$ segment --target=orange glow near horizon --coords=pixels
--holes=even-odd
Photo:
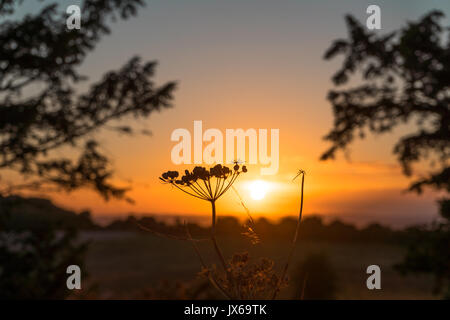
[[[324,162],[303,160],[296,157],[282,157],[280,172],[274,176],[259,176],[259,166],[248,165],[249,172],[240,176],[233,186],[254,218],[264,216],[270,219],[277,219],[284,216],[297,214],[300,194],[299,181],[291,181],[299,168],[306,168],[305,189],[305,214],[320,214],[326,216],[331,215],[337,217],[350,215],[353,220],[358,221],[358,216],[367,214],[377,221],[377,211],[383,211],[383,202],[394,203],[393,211],[409,203],[413,203],[418,201],[416,196],[405,197],[402,191],[408,180],[402,176],[399,166],[379,163],[349,163],[344,161]],[[69,195],[56,193],[53,197],[57,203],[69,208],[78,210],[91,209],[97,217],[114,215],[143,214],[159,214],[201,216],[210,215],[210,207],[207,202],[188,196],[171,186],[159,182],[158,177],[165,169],[161,169],[153,177],[141,175],[139,180],[134,182],[130,195],[136,202],[133,206],[123,201],[113,200],[109,202],[99,201],[99,197],[91,192],[81,191]],[[246,218],[246,210],[242,207],[239,197],[230,189],[217,203],[218,215],[234,215],[241,218]],[[263,185],[266,192],[264,196],[258,195],[256,200],[252,195],[256,182],[257,187]],[[381,221],[387,214],[379,214]],[[177,165],[170,169],[182,170]]]
[[[348,217],[353,221],[387,221],[403,214],[406,220],[419,216],[424,212],[430,216],[436,212],[434,205],[436,196],[405,195],[403,191],[409,182],[390,154],[393,137],[387,136],[355,144],[351,162],[340,156],[335,160],[324,162],[317,160],[327,145],[321,138],[329,126],[318,121],[316,127],[310,125],[308,119],[296,118],[289,114],[280,114],[278,119],[271,119],[270,114],[249,119],[253,108],[247,107],[239,111],[250,116],[231,120],[226,116],[217,122],[215,109],[206,109],[204,124],[205,128],[217,128],[225,132],[225,128],[280,128],[280,154],[279,171],[276,175],[260,176],[260,165],[247,165],[248,172],[239,176],[234,186],[253,217],[264,216],[274,220],[287,215],[296,215],[298,211],[300,188],[298,180],[292,181],[299,169],[306,170],[304,213],[338,217]],[[104,201],[92,191],[82,190],[71,193],[45,193],[37,196],[51,197],[57,205],[76,211],[89,210],[97,217],[136,215],[146,214],[203,216],[211,214],[208,202],[188,196],[171,186],[163,183],[157,178],[164,172],[171,169],[182,172],[186,169],[192,169],[194,165],[173,165],[169,154],[175,143],[170,140],[170,133],[177,128],[192,129],[193,120],[201,118],[195,111],[190,119],[183,119],[177,114],[185,112],[175,108],[155,115],[146,124],[153,132],[153,136],[118,137],[110,133],[100,133],[100,140],[106,147],[107,154],[112,160],[116,172],[114,183],[131,187],[129,196],[136,201],[134,205],[118,200]],[[230,189],[217,203],[218,215],[232,215],[245,218],[246,212],[235,192]],[[248,185],[257,180],[263,180],[269,187],[265,196],[258,200],[253,199]],[[309,101],[305,98],[303,104],[314,104],[314,100]],[[256,105],[265,106],[264,101],[258,100]]]
[[[201,215],[209,214],[210,208],[207,202],[187,196],[169,185],[161,183],[158,177],[167,170],[183,171],[194,166],[174,165],[170,156],[171,150],[176,143],[170,140],[171,134],[176,128],[185,128],[193,133],[193,121],[202,120],[204,129],[217,128],[223,133],[228,129],[279,129],[279,172],[273,176],[260,176],[260,165],[248,165],[248,172],[240,176],[234,186],[252,215],[276,218],[286,215],[297,214],[300,188],[298,180],[292,181],[299,169],[306,170],[304,213],[338,217],[353,216],[355,221],[365,217],[382,222],[402,215],[408,219],[421,214],[435,215],[435,195],[426,194],[422,196],[402,193],[411,180],[404,176],[392,153],[392,148],[398,138],[408,133],[408,126],[375,138],[369,135],[363,142],[357,141],[351,145],[351,161],[347,161],[341,152],[334,161],[321,162],[318,158],[330,145],[322,139],[333,126],[333,113],[326,94],[334,86],[330,80],[340,65],[341,61],[323,61],[323,54],[334,40],[346,36],[344,14],[351,12],[351,4],[335,6],[335,10],[320,10],[321,18],[309,13],[310,5],[299,1],[285,7],[273,4],[271,10],[254,10],[254,6],[241,4],[237,15],[224,15],[222,7],[210,5],[194,10],[191,3],[185,4],[187,12],[164,8],[168,3],[163,2],[140,12],[138,17],[113,28],[111,36],[106,37],[84,63],[81,71],[94,83],[107,71],[115,69],[134,54],[140,55],[144,61],[159,61],[154,81],[159,85],[175,80],[178,84],[172,108],[151,114],[148,120],[137,121],[131,117],[123,122],[139,129],[145,129],[152,132],[152,137],[119,135],[110,131],[102,131],[96,136],[115,169],[114,183],[132,188],[128,194],[136,204],[115,200],[105,202],[94,192],[82,190],[71,193],[44,193],[37,196],[51,197],[58,205],[77,211],[88,209],[97,217],[115,215],[148,214]],[[230,190],[217,203],[218,214],[245,217],[246,213],[234,191]],[[263,180],[269,188],[265,194],[260,190],[254,194],[248,188],[251,182]],[[399,7],[396,13],[402,17],[406,9]],[[397,27],[399,21],[394,19],[391,26]],[[68,156],[64,149],[59,155]],[[223,6],[235,6],[227,2]]]
[[[280,129],[280,169],[276,175],[260,176],[260,165],[247,165],[248,172],[240,176],[234,186],[253,217],[264,216],[273,219],[297,214],[300,191],[299,181],[292,181],[299,169],[306,170],[304,214],[315,214],[340,217],[350,216],[353,221],[363,220],[367,216],[374,220],[381,220],[405,213],[407,218],[411,209],[431,214],[435,197],[429,196],[404,195],[403,191],[410,181],[402,175],[401,168],[391,158],[388,146],[392,145],[392,137],[383,137],[377,140],[369,141],[365,144],[357,143],[352,158],[365,160],[349,162],[341,157],[333,161],[322,162],[317,159],[327,145],[321,139],[321,135],[328,127],[314,128],[306,124],[301,128],[293,128],[291,116],[285,116],[277,122]],[[135,204],[117,200],[106,202],[93,192],[85,190],[76,191],[70,194],[60,193],[42,195],[54,199],[57,204],[72,210],[91,210],[96,217],[150,214],[159,214],[201,216],[210,214],[210,208],[207,202],[188,196],[171,186],[161,182],[158,178],[166,170],[175,170],[182,172],[186,169],[192,169],[194,165],[175,165],[171,163],[170,152],[175,143],[170,141],[170,133],[176,128],[192,128],[193,121],[173,118],[177,113],[174,108],[154,116],[148,125],[154,132],[153,137],[123,137],[119,139],[111,134],[102,135],[104,143],[108,146],[107,150],[116,170],[115,183],[132,187],[128,195],[135,200]],[[245,219],[246,213],[237,195],[230,189],[217,203],[218,215],[234,215]],[[237,120],[229,128],[270,128],[271,121],[262,118],[256,121]],[[258,179],[264,181],[269,187],[265,196],[258,200],[252,198],[249,186]],[[224,131],[228,119],[222,120],[222,125],[212,120],[204,122],[207,128],[216,127]],[[162,126],[169,118],[175,123],[168,127]],[[302,131],[309,132],[308,139],[302,135]],[[211,109],[210,117],[215,115]]]

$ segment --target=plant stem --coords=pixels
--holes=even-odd
[[[215,200],[211,200],[212,210],[212,218],[211,239],[213,243],[214,248],[218,256],[225,271],[228,272],[228,269],[227,264],[221,251],[217,243],[215,233],[216,235],[216,215]]]
[[[301,188],[301,197],[299,215],[295,232],[292,242],[291,247],[286,265],[285,265],[280,278],[277,286],[272,297],[272,300],[274,300],[279,292],[281,284],[285,278],[288,270],[289,265],[292,259],[296,244],[297,240],[302,216],[303,206],[304,181],[305,173],[302,171],[300,174],[302,175]]]
[[[205,262],[201,255],[200,251],[197,245],[193,239],[189,231],[187,224],[185,224],[186,233],[188,237],[188,238],[192,245],[198,257],[203,268],[208,271],[207,275],[209,280],[214,287],[226,297],[226,298],[231,299],[231,297],[225,290],[214,278],[212,273],[207,267]]]

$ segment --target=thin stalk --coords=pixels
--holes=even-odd
[[[189,183],[189,188],[191,188],[191,189],[196,191],[196,193],[202,196],[206,199],[208,198],[207,194],[205,194],[201,188],[199,190],[196,186],[195,188],[195,185],[191,183],[190,185]]]
[[[205,270],[209,270],[205,263],[203,258],[197,245],[193,239],[189,231],[187,224],[185,222],[186,233],[189,240],[190,240],[193,247],[199,259],[202,266]],[[212,285],[227,298],[231,300],[231,297],[226,291],[214,278],[211,273],[211,271],[208,271],[208,278]]]
[[[212,196],[207,184],[205,180],[202,180],[204,185],[205,185],[206,191],[208,194],[208,198],[212,198]]]
[[[302,289],[301,291],[300,300],[304,300],[305,292],[308,276],[307,272],[305,275],[305,277],[303,283]]]
[[[218,197],[219,197],[224,194],[224,193],[228,191],[228,189],[232,186],[239,175],[239,173],[234,174],[231,178],[231,179],[226,186],[221,192]]]
[[[294,179],[299,175],[301,174],[302,176],[301,187],[301,197],[299,215],[295,232],[292,242],[291,247],[286,265],[284,266],[282,274],[279,280],[276,288],[273,294],[272,299],[273,300],[275,299],[280,290],[280,287],[283,280],[286,276],[290,262],[291,262],[295,248],[297,240],[302,216],[303,204],[304,182],[305,173],[304,171],[300,171],[299,173]]]
[[[212,199],[214,197],[213,194],[211,183],[210,177],[209,176],[207,181],[209,189],[209,191]]]
[[[227,178],[226,176],[223,177],[217,180],[218,183],[217,184],[218,186],[214,195],[214,198],[217,199],[219,194],[220,194],[221,191],[224,183]]]
[[[216,215],[215,200],[211,200],[212,208],[212,231],[211,238],[214,248],[225,271],[227,275],[227,276],[233,287],[234,285],[234,281],[231,272],[221,251],[220,248],[217,243],[216,238],[216,228],[215,230],[216,222]]]
[[[203,200],[207,200],[206,198],[198,196],[192,193],[182,189],[183,188],[178,187],[175,183],[171,183],[172,185],[173,186],[187,194],[192,196]]]
[[[203,195],[204,193],[205,198],[208,198],[208,194],[206,190],[204,190],[200,184],[196,181],[195,182],[195,183],[200,191],[202,192]]]
[[[225,271],[228,272],[228,269],[226,261],[217,243],[215,235],[216,231],[215,229],[216,225],[216,215],[215,200],[211,201],[212,209],[212,230],[211,239],[213,243],[214,248],[218,256]]]

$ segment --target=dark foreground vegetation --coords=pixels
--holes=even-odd
[[[89,212],[76,213],[56,207],[50,200],[31,198],[9,197],[0,199],[1,236],[0,247],[0,295],[4,298],[89,298],[186,299],[221,298],[206,280],[198,275],[201,267],[194,252],[188,243],[172,239],[185,235],[185,226],[180,222],[169,224],[150,216],[138,218],[131,216],[113,221],[105,226],[100,226],[93,221]],[[432,293],[436,283],[431,275],[402,275],[399,271],[410,270],[401,265],[409,244],[419,237],[425,239],[436,236],[436,230],[425,226],[412,227],[402,230],[396,230],[377,224],[372,224],[362,228],[338,221],[324,223],[319,216],[307,216],[302,222],[297,250],[289,272],[289,286],[283,289],[278,298],[301,299],[427,299],[441,297]],[[294,218],[287,217],[275,222],[262,218],[256,220],[251,224],[254,232],[249,238],[247,223],[234,217],[221,217],[217,224],[218,241],[223,244],[224,254],[229,258],[233,252],[248,252],[251,259],[270,257],[278,268],[285,260],[296,223]],[[65,289],[65,265],[79,264],[83,271],[83,290],[74,293]],[[366,288],[366,267],[377,263],[382,269],[382,290],[372,292]],[[190,223],[188,227],[193,237],[202,238],[209,236],[209,227]],[[214,263],[209,242],[199,242],[199,248],[207,259]],[[419,260],[417,255],[408,257],[408,263],[427,267],[426,260]],[[445,257],[446,249],[442,247],[441,256]],[[17,246],[26,246],[27,250],[23,251]]]

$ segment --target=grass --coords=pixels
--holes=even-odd
[[[90,283],[98,286],[97,298],[122,298],[139,297],[140,292],[156,285],[162,280],[179,281],[191,281],[200,270],[200,264],[189,242],[166,239],[147,234],[128,232],[86,232],[81,236],[92,241],[87,257],[86,270],[90,277]],[[290,275],[296,271],[296,266],[308,253],[321,252],[327,255],[338,277],[337,299],[431,299],[436,298],[431,294],[432,280],[429,276],[419,276],[403,277],[392,269],[392,265],[402,260],[404,248],[391,245],[375,244],[365,244],[306,242],[297,244],[293,261],[289,270]],[[269,241],[252,246],[247,239],[217,238],[227,258],[233,253],[246,250],[254,257],[267,257],[273,259],[279,269],[284,265],[290,247],[289,242]],[[367,290],[366,285],[366,267],[374,263],[381,267],[381,290]],[[203,256],[212,263],[216,262],[211,243],[199,243]],[[289,298],[294,288],[289,287],[281,292],[279,298]]]

